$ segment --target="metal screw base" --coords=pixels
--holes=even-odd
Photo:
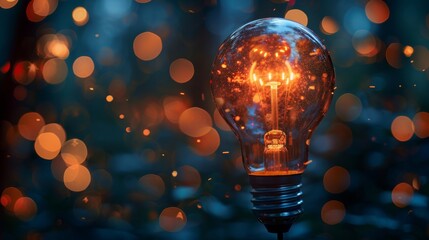
[[[260,222],[264,224],[268,232],[279,233],[288,232],[293,223],[303,212],[302,205],[301,174],[294,175],[274,176],[267,176],[249,175],[250,181],[252,188],[251,192],[253,196],[252,200],[253,206],[252,210]]]

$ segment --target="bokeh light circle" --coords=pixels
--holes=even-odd
[[[30,220],[36,215],[37,211],[37,206],[33,199],[28,197],[19,197],[21,198],[17,199],[14,205],[13,209],[15,216],[24,221],[26,221]]]
[[[80,56],[74,61],[73,66],[73,71],[76,76],[80,78],[86,78],[90,76],[91,76],[94,71],[94,63],[92,59],[88,56]]]
[[[325,16],[322,20],[320,26],[321,29],[324,34],[329,35],[335,34],[339,29],[338,23],[331,17],[327,16]]]
[[[429,50],[424,46],[416,46],[414,49],[413,55],[411,57],[412,66],[417,70],[420,71],[424,71],[428,69],[429,67]]]
[[[7,9],[9,9],[15,6],[18,2],[18,0],[0,0],[0,8]]]
[[[290,9],[292,10],[288,10],[285,15],[285,19],[287,19],[299,23],[304,26],[307,26],[308,22],[308,18],[306,14],[302,10],[298,9]]]
[[[42,158],[47,160],[51,160],[55,158],[59,153],[61,149],[61,144],[62,144],[60,140],[56,134],[49,132],[46,132],[39,134],[35,141],[34,147],[37,154]]]
[[[181,97],[175,97],[171,96],[173,97],[166,97],[163,102],[164,115],[170,122],[175,124],[179,122],[179,118],[184,111],[189,108],[189,103],[184,99]]]
[[[36,65],[28,61],[20,61],[15,64],[12,73],[15,80],[19,83],[23,85],[27,85],[34,81],[35,78],[37,73],[37,69]]]
[[[195,191],[197,191],[201,184],[201,178],[200,174],[197,169],[191,166],[187,165],[178,168],[177,171],[177,175],[175,179],[176,179],[177,186],[186,187],[192,188]]]
[[[419,112],[414,116],[413,120],[415,131],[416,136],[417,136],[420,138],[425,138],[429,137],[429,113],[427,112]]]
[[[390,11],[388,6],[384,1],[380,0],[371,0],[366,3],[365,7],[365,11],[366,15],[371,22],[379,24],[384,22],[388,19],[390,15]]]
[[[175,207],[169,207],[164,209],[161,213],[159,217],[159,224],[161,228],[168,232],[177,232],[181,230],[185,226],[187,222],[187,218],[185,213],[179,208]]]
[[[183,83],[187,82],[192,79],[192,78],[194,74],[194,67],[191,61],[188,60],[184,58],[179,58],[172,62],[169,69],[170,75],[173,80],[179,83]]]
[[[161,38],[157,35],[151,32],[144,32],[140,34],[134,39],[133,45],[133,49],[136,56],[140,59],[144,61],[149,61],[154,59],[161,53],[162,49],[162,42]]]
[[[350,93],[346,93],[346,94],[341,95],[336,102],[335,107],[336,112],[337,116],[341,118],[344,121],[348,121],[346,122],[352,121],[358,118],[360,115],[362,111],[362,105],[360,99],[354,95]]]
[[[28,112],[21,116],[18,122],[18,130],[21,136],[24,138],[28,140],[35,140],[40,130],[45,124],[44,118],[38,113],[34,112]]]
[[[17,200],[23,196],[22,191],[15,187],[6,187],[2,192],[2,194],[0,200],[1,205],[9,211],[11,211],[12,213],[15,204]]]
[[[155,200],[159,198],[163,195],[165,190],[165,186],[164,182],[161,177],[155,174],[146,174],[139,179],[139,183],[146,197],[150,199]]]
[[[65,142],[66,138],[66,134],[64,129],[60,124],[56,123],[49,123],[51,124],[47,124],[40,129],[39,134],[44,133],[52,133],[56,135],[59,139],[62,145]]]
[[[78,6],[80,7],[76,7],[72,12],[72,17],[74,22],[77,26],[81,26],[85,25],[88,21],[89,19],[89,15],[87,11],[84,7]]]
[[[45,62],[43,66],[42,72],[43,78],[47,83],[52,84],[58,84],[62,82],[66,79],[68,72],[67,64],[66,64],[64,60],[57,58],[52,58]]]
[[[330,225],[335,225],[341,222],[344,218],[346,213],[344,204],[342,202],[334,200],[330,200],[323,205],[321,212],[321,217],[323,222]]]
[[[392,196],[391,194],[393,204],[398,207],[401,208],[408,206],[413,196],[414,191],[411,185],[407,183],[400,183],[396,185],[392,191]]]
[[[402,47],[401,44],[397,43],[392,43],[387,46],[385,57],[388,64],[394,68],[401,68],[402,65],[401,52]]]
[[[373,34],[366,30],[358,30],[360,31],[356,31],[353,35],[352,42],[354,48],[357,53],[363,56],[367,56],[369,57],[373,56],[378,52],[377,45],[377,41]]]
[[[414,126],[413,121],[409,118],[405,116],[398,116],[392,121],[391,128],[392,135],[393,135],[396,140],[403,142],[408,141],[413,136],[414,132]]]
[[[214,153],[218,148],[220,144],[220,137],[216,129],[212,128],[211,129],[207,134],[206,134],[193,140],[191,144],[192,147],[195,152],[199,155],[203,156],[207,156]]]
[[[334,166],[326,171],[324,175],[323,182],[324,187],[327,192],[332,193],[340,193],[344,191],[349,187],[350,183],[350,175],[348,171],[344,168],[339,166]]]
[[[179,127],[182,132],[189,136],[194,137],[198,137],[202,136],[206,134],[211,130],[212,124],[212,120],[210,114],[206,112],[203,108],[193,107],[186,110],[180,115],[179,120]]]
[[[65,142],[62,147],[61,152],[61,156],[63,159],[68,165],[79,164],[83,163],[86,159],[88,154],[86,145],[82,140],[75,138],[76,139],[71,139]]]
[[[91,181],[91,175],[88,169],[84,166],[77,164],[75,164],[70,166],[65,170],[63,179],[64,183],[65,186],[70,190],[76,192],[80,192],[85,190],[89,185]]]

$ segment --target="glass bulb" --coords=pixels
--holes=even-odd
[[[297,23],[283,19],[275,18],[267,18],[254,21],[244,25],[227,38],[220,47],[212,69],[211,82],[212,92],[217,106],[220,112],[240,140],[244,164],[248,173],[252,175],[288,175],[300,173],[304,171],[308,157],[309,140],[314,130],[327,111],[332,98],[335,83],[333,66],[327,51],[318,38],[308,29]]]
[[[275,177],[270,180],[256,180],[253,185],[257,185],[263,181],[273,182],[277,187],[282,181],[286,184],[291,178],[283,177],[302,174],[308,163],[308,149],[312,133],[326,113],[331,102],[335,85],[335,77],[333,66],[328,51],[318,38],[307,28],[297,23],[282,18],[267,18],[253,21],[244,25],[234,32],[223,42],[213,63],[210,82],[212,92],[217,108],[240,141],[244,166],[250,176],[256,176]],[[288,186],[298,186],[301,182],[293,180]]]

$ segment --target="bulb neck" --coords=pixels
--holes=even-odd
[[[253,196],[252,200],[253,206],[252,210],[260,222],[264,224],[268,232],[279,233],[288,232],[294,221],[303,213],[302,204],[303,204],[301,186],[301,174],[296,174],[294,175],[272,176],[249,175],[250,181],[252,188],[251,192]]]

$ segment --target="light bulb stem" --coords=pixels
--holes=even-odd
[[[271,112],[272,124],[272,128],[273,130],[277,130],[279,126],[278,121],[278,88],[277,84],[270,84],[271,94]]]
[[[263,175],[249,175],[250,183],[252,187],[251,192],[253,196],[252,200],[253,206],[252,210],[260,222],[264,224],[268,232],[277,233],[281,233],[288,232],[294,221],[303,213],[302,204],[303,204],[301,186],[301,174],[296,174],[294,175],[265,176]]]

